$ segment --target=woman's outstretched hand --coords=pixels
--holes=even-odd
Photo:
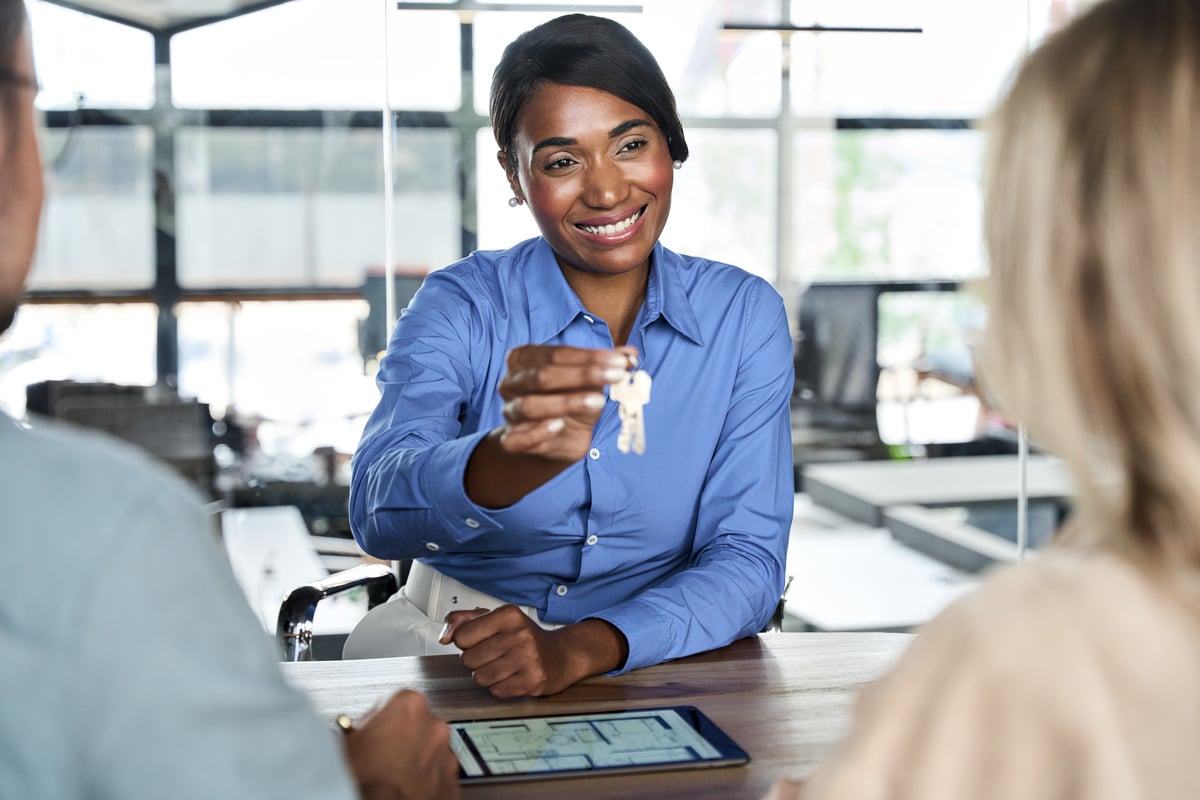
[[[488,509],[510,506],[585,456],[592,445],[594,428],[608,400],[606,388],[626,378],[627,371],[638,363],[637,348],[625,346],[610,350],[525,344],[510,351],[507,357],[507,372],[497,389],[504,402],[504,423],[480,442],[469,459],[463,485],[470,500]]]
[[[637,349],[630,347],[602,350],[557,346],[527,345],[512,349],[507,356],[507,373],[497,388],[505,401],[504,414],[506,424],[498,437],[500,446],[507,453],[536,455],[543,458],[573,463],[585,456],[591,444],[594,427],[607,401],[606,387],[623,379],[628,369],[637,364]]]

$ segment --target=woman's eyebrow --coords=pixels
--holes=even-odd
[[[565,147],[577,144],[577,140],[572,138],[560,137],[550,137],[539,142],[534,146],[533,151],[535,153],[539,150],[546,148]]]
[[[551,137],[540,141],[533,148],[534,153],[541,149],[547,148],[572,146],[578,143],[576,139],[567,137]],[[638,118],[626,121],[611,129],[608,134],[609,138],[615,138],[636,127],[652,125],[650,121]]]
[[[634,128],[641,126],[648,126],[652,124],[650,121],[638,118],[624,122],[612,129],[609,133],[609,138],[614,138],[619,136]]]

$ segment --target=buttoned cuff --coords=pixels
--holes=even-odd
[[[603,620],[613,625],[625,636],[628,646],[628,656],[623,667],[606,674],[614,676],[647,666],[658,664],[666,660],[675,649],[677,637],[671,629],[670,620],[662,615],[650,604],[635,599],[587,617]]]
[[[422,542],[431,555],[441,550],[470,540],[483,534],[496,531],[501,528],[490,511],[471,501],[465,492],[465,470],[471,454],[489,431],[482,431],[445,442],[430,451],[423,473],[422,495],[428,500],[430,510],[438,524],[428,531],[429,539]]]

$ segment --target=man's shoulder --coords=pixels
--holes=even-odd
[[[135,446],[103,433],[44,418],[32,418],[28,423],[18,423],[6,418],[5,431],[1,439],[6,454],[20,455],[24,464],[37,464],[46,469],[60,469],[75,478],[82,478],[99,483],[117,483],[128,486],[132,482],[145,482],[165,490],[197,497],[195,490],[166,466]]]
[[[148,500],[160,508],[170,508],[182,513],[200,513],[204,502],[197,490],[169,468],[133,446],[106,435],[45,419],[33,419],[28,425],[0,415],[0,495],[4,500],[6,518],[12,523],[40,526],[65,525],[90,519],[89,529],[95,531],[106,526],[116,515],[145,509]]]

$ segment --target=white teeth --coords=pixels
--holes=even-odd
[[[579,227],[586,231],[595,235],[614,235],[624,230],[635,223],[640,217],[642,210],[640,209],[629,217],[614,224],[610,224],[603,226],[589,226],[581,225]]]

